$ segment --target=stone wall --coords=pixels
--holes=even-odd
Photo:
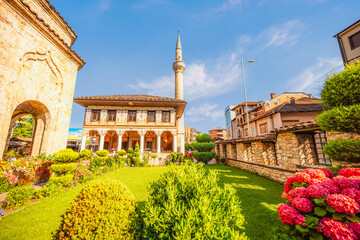
[[[277,134],[276,140],[268,141],[257,140],[246,142],[236,142],[236,140],[215,143],[220,147],[215,147],[216,151],[220,150],[217,154],[221,157],[225,157],[224,153],[221,149],[226,145],[227,161],[226,161],[228,165],[233,166],[265,176],[277,181],[284,182],[287,178],[305,167],[314,166],[318,163],[317,158],[314,140],[314,132],[301,132],[297,133],[293,132],[282,132]]]

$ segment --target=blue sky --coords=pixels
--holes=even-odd
[[[76,32],[78,37],[73,47],[87,63],[78,73],[75,92],[75,96],[125,94],[147,94],[174,97],[174,73],[172,69],[178,27],[180,29],[184,60],[186,64],[184,76],[184,90],[185,98],[188,102],[185,115],[185,125],[194,127],[203,132],[218,126],[225,126],[224,108],[228,105],[244,102],[241,72],[239,58],[255,59],[254,63],[246,64],[248,101],[268,100],[270,92],[281,93],[285,91],[303,91],[318,96],[326,74],[343,68],[339,49],[334,35],[359,19],[360,0],[229,0],[221,1],[217,0],[179,1],[157,0],[122,1],[108,0],[51,0],[52,3]],[[70,127],[83,127],[84,108],[74,103]]]

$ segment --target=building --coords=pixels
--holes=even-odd
[[[81,149],[85,149],[86,145],[86,141],[89,137],[90,147],[93,151],[106,149],[112,152],[118,151],[122,149],[134,148],[138,141],[141,154],[145,151],[162,153],[175,152],[184,152],[185,147],[184,138],[184,120],[183,115],[186,103],[183,99],[183,72],[185,69],[185,64],[182,60],[182,51],[179,33],[176,48],[176,60],[173,64],[173,69],[175,72],[175,98],[162,97],[145,95],[126,95],[94,96],[78,97],[74,98],[74,102],[86,107],[83,127]]]
[[[0,158],[7,151],[15,122],[22,116],[30,114],[34,117],[36,124],[32,140],[31,155],[36,155],[40,153],[52,153],[65,148],[70,120],[70,116],[77,73],[85,63],[75,51],[71,48],[77,36],[73,30],[55,8],[46,0],[38,0],[26,1],[20,0],[12,1],[0,1],[0,27],[1,31],[0,38],[0,100],[1,104],[0,125]]]
[[[69,131],[67,140],[67,144],[66,148],[70,148],[77,152],[80,151],[82,135],[82,128],[69,128]]]
[[[356,60],[360,60],[360,20],[358,20],[358,21],[354,23],[340,32],[334,36],[338,41],[339,46],[341,54],[344,64],[348,64],[355,63]]]
[[[247,122],[246,119],[246,103],[244,102],[235,106],[234,106],[232,110],[233,110],[235,114],[235,118],[232,122],[233,133],[234,139],[241,137],[245,136],[244,135],[243,125]],[[247,102],[248,107],[249,111],[250,111],[257,108],[259,106],[257,102],[249,101],[251,102]]]
[[[188,143],[192,143],[196,141],[196,136],[200,134],[201,133],[194,128],[189,127],[185,126],[185,142]]]
[[[311,121],[315,121],[317,115],[327,109],[326,107],[322,105],[320,100],[304,93],[298,92],[285,92],[277,96],[273,93],[271,93],[271,100],[263,102],[258,102],[255,107],[251,108],[249,111],[249,123],[251,131],[251,137],[254,137],[270,133],[272,130],[286,126],[303,122]],[[247,120],[244,114],[241,112],[236,118],[240,120],[238,125],[239,135],[240,138],[249,137]]]
[[[221,140],[225,140],[227,139],[227,135],[226,130],[225,128],[217,127],[217,128],[210,130],[209,129],[209,134],[212,140],[212,141]]]
[[[232,139],[234,136],[232,125],[232,121],[234,120],[236,116],[234,110],[233,111],[234,105],[230,105],[226,107],[224,113],[225,111],[225,121],[226,125],[227,137],[228,139]]]

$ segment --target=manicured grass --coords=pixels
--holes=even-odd
[[[227,183],[233,185],[236,189],[242,204],[243,214],[247,222],[245,226],[246,235],[252,239],[269,239],[272,228],[281,224],[276,211],[276,205],[281,201],[282,185],[259,176],[242,171],[238,169],[227,166],[219,165],[214,166],[205,166],[209,169],[217,169],[220,174],[220,180],[221,184]],[[0,239],[51,239],[51,232],[57,229],[60,224],[61,216],[66,210],[73,199],[81,190],[86,185],[82,185],[65,192],[57,196],[43,201],[0,219]],[[117,170],[99,178],[107,178],[116,179],[124,183],[136,197],[139,202],[144,202],[147,198],[148,194],[146,189],[150,182],[154,180],[162,173],[166,171],[166,167],[152,167],[148,168],[126,168]]]

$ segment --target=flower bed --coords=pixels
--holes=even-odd
[[[291,234],[302,239],[309,239],[356,240],[360,239],[360,168],[343,168],[338,172],[338,176],[334,176],[333,172],[327,169],[307,169],[288,178],[284,186],[284,191],[282,197],[286,198],[289,203],[279,205],[278,210],[278,214],[282,222],[287,225]]]

